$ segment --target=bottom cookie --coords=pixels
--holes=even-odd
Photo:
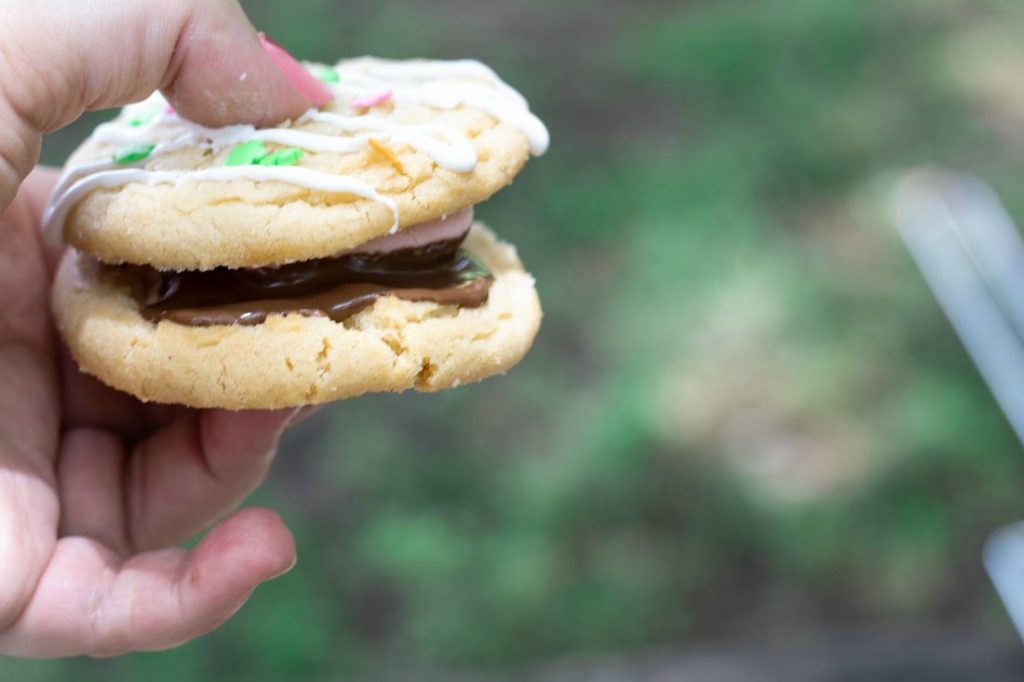
[[[475,223],[463,246],[494,276],[487,303],[477,309],[385,297],[341,322],[296,314],[272,315],[259,325],[188,326],[169,321],[146,321],[129,286],[101,273],[92,260],[73,250],[67,252],[56,275],[52,304],[57,325],[79,366],[105,383],[145,401],[180,404],[198,408],[271,409],[328,402],[371,392],[415,390],[434,391],[476,381],[509,369],[523,358],[539,329],[541,311],[532,276],[526,273],[512,246],[498,241],[490,230]]]

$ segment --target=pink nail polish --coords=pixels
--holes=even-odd
[[[307,70],[283,47],[261,32],[258,35],[261,46],[264,51],[298,90],[317,107],[322,107],[333,99],[334,95],[329,88]]]

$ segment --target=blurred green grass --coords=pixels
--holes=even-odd
[[[886,622],[1006,623],[982,574],[979,551],[987,530],[1023,515],[1024,460],[1014,439],[885,220],[884,200],[891,174],[915,164],[949,165],[985,175],[1022,209],[1021,154],[977,110],[949,64],[950,45],[970,30],[1024,28],[1020,9],[1008,2],[815,0],[644,2],[356,2],[244,2],[256,24],[304,57],[327,60],[348,54],[481,58],[523,91],[553,130],[553,150],[478,212],[520,251],[538,279],[546,314],[542,335],[528,359],[508,376],[436,396],[371,396],[334,406],[292,437],[272,479],[254,501],[280,510],[297,535],[301,559],[293,573],[262,588],[227,627],[179,650],[113,660],[0,664],[0,678],[24,680],[304,679],[379,678],[425,668],[493,669],[564,655],[729,638],[789,637],[816,630]],[[58,163],[95,119],[48,139],[44,158]]]

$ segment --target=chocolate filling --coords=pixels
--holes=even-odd
[[[407,300],[478,307],[486,303],[493,278],[460,247],[465,235],[455,238],[385,253],[349,253],[336,257],[291,264],[275,268],[237,269],[219,268],[204,272],[162,272],[147,268],[135,268],[142,314],[149,321],[168,320],[191,326],[232,325],[255,325],[264,322],[269,314],[295,313],[307,316],[326,316],[335,321],[341,321],[372,304],[380,297],[391,296]]]

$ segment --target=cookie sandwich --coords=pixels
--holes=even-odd
[[[100,125],[70,160],[50,200],[44,221],[47,234],[70,245],[56,275],[52,303],[57,326],[80,367],[109,385],[145,400],[207,408],[278,408],[326,402],[375,391],[440,390],[506,371],[526,354],[539,328],[541,312],[533,281],[511,247],[474,219],[472,208],[512,181],[530,156],[545,152],[549,135],[521,95],[478,61],[393,61],[365,58],[307,67],[333,91],[334,100],[276,128],[241,125],[211,130],[181,118],[159,94],[124,109],[114,121]]]

